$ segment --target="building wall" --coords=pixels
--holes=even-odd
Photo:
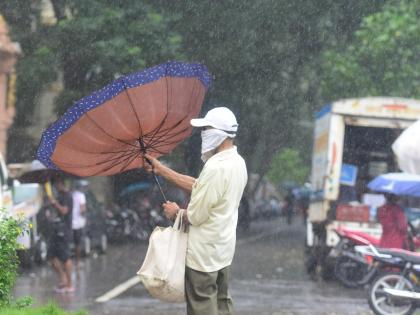
[[[6,154],[7,132],[13,122],[13,120],[15,113],[14,103],[15,93],[15,81],[14,66],[16,62],[18,54],[20,53],[20,48],[18,44],[10,41],[7,24],[0,13],[0,152],[4,157]]]

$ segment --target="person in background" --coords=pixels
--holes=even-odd
[[[49,196],[50,203],[56,211],[56,217],[53,223],[54,226],[53,231],[48,243],[48,258],[52,266],[59,276],[60,280],[59,285],[54,289],[58,293],[69,293],[74,292],[71,275],[72,271],[72,261],[70,257],[70,243],[72,235],[72,213],[73,203],[71,194],[67,189],[62,178],[53,178],[52,183],[55,187],[57,191],[57,198]]]
[[[83,191],[82,192],[83,182],[81,181],[77,181],[74,186],[72,193],[73,206],[72,209],[72,220],[73,240],[75,247],[76,268],[79,270],[80,269],[81,247],[81,241],[84,233],[84,229],[86,225],[86,197]]]
[[[380,247],[387,248],[395,248],[408,249],[407,234],[407,220],[402,207],[397,204],[398,198],[395,194],[385,194],[386,203],[382,206],[378,208],[377,213],[378,220],[382,227],[382,234],[380,242]]]
[[[287,195],[284,198],[284,204],[283,209],[285,213],[288,225],[291,225],[293,217],[293,213],[294,207],[295,198],[293,194],[293,190],[290,188],[288,191]]]

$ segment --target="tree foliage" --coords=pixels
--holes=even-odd
[[[27,232],[27,227],[25,222],[19,218],[17,219],[10,216],[6,213],[4,209],[0,209],[0,271],[1,269],[0,278],[0,308],[10,306],[12,301],[11,293],[17,274],[18,264],[19,262],[16,251],[21,248],[17,240],[18,236]]]
[[[11,26],[13,39],[21,43],[23,54],[17,63],[17,110],[18,114],[15,126],[10,132],[9,161],[20,161],[34,154],[34,148],[39,139],[32,139],[22,129],[34,123],[33,118],[34,108],[39,102],[38,98],[48,85],[60,75],[63,79],[64,88],[55,100],[57,114],[61,114],[77,100],[115,79],[119,75],[133,72],[170,59],[179,59],[183,57],[179,49],[182,38],[168,27],[169,20],[150,5],[140,1],[131,0],[121,1],[92,0],[88,1],[78,0],[51,0],[54,10],[55,22],[43,23],[41,14],[42,0],[32,1],[7,1],[1,3],[0,9]]]
[[[55,15],[60,18],[55,28],[55,38],[53,48],[59,58],[59,69],[63,72],[65,89],[57,101],[58,112],[61,113],[75,101],[110,82],[120,75],[130,73],[167,60],[182,57],[179,51],[181,37],[169,29],[168,24],[169,20],[150,5],[135,0],[125,1],[109,1],[97,0],[91,1],[71,0],[61,1],[54,0]]]
[[[237,114],[239,122],[239,143],[241,151],[246,158],[250,171],[264,175],[270,167],[272,158],[281,147],[294,147],[302,152],[309,153],[311,130],[302,127],[301,120],[311,119],[313,104],[317,102],[318,76],[318,62],[321,52],[326,48],[348,39],[357,27],[363,15],[373,12],[380,6],[380,1],[302,1],[269,0],[259,1],[181,1],[157,0],[159,6],[174,18],[173,26],[183,37],[183,49],[189,58],[204,62],[215,76],[215,83],[206,109],[215,106],[228,106]]]
[[[203,111],[215,106],[228,106],[237,114],[240,126],[238,140],[241,152],[246,158],[250,171],[264,175],[269,169],[273,157],[281,147],[295,148],[309,157],[312,130],[305,127],[301,120],[312,120],[313,105],[319,103],[319,58],[325,49],[337,46],[348,41],[364,16],[376,11],[381,7],[383,0],[348,1],[344,0],[295,1],[277,0],[250,1],[164,0],[117,0],[51,0],[58,23],[43,25],[39,23],[39,0],[29,1],[8,1],[7,8],[10,17],[17,12],[20,20],[9,19],[12,25],[17,25],[17,34],[34,38],[32,49],[24,48],[25,55],[20,62],[20,66],[27,64],[26,70],[19,70],[19,78],[24,71],[31,74],[31,80],[37,80],[41,75],[40,85],[45,86],[58,72],[63,74],[65,88],[56,101],[58,112],[62,112],[76,100],[112,80],[121,73],[131,72],[172,58],[203,62],[215,76],[214,86],[211,90]],[[199,136],[194,134],[186,151],[186,162],[191,173],[198,169],[199,153]],[[31,94],[19,83],[20,112],[25,114],[42,88],[37,85]],[[25,59],[36,56],[40,61],[33,65]]]
[[[420,98],[420,65],[418,61],[418,52],[420,48],[420,1],[406,1],[390,2],[379,12],[366,17],[359,28],[355,33],[355,37],[350,45],[329,50],[324,54],[323,59],[324,78],[322,88],[324,98],[333,99],[346,97],[375,96],[385,95],[414,98]]]
[[[287,148],[282,150],[275,155],[272,161],[270,169],[267,175],[270,180],[277,186],[285,182],[292,182],[300,184],[304,184],[308,180],[309,168],[304,162],[297,150]]]

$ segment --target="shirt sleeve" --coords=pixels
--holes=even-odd
[[[187,214],[189,222],[194,226],[199,226],[209,219],[211,208],[221,199],[223,192],[223,181],[219,170],[209,167],[205,167],[193,187],[190,202],[187,209]]]
[[[79,202],[81,205],[85,205],[86,203],[86,199],[85,194],[81,192],[79,195]]]

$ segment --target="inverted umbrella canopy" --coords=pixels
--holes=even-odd
[[[420,120],[419,120],[407,128],[395,141],[392,146],[393,151],[397,157],[400,169],[407,173],[417,174],[420,175]]]
[[[25,183],[45,183],[49,181],[52,177],[64,175],[61,171],[47,168],[38,160],[33,160],[31,163],[30,168],[29,170],[25,172],[18,178],[20,182]]]
[[[378,176],[374,179],[368,184],[368,188],[374,191],[393,194],[398,195],[402,195],[409,196],[420,197],[420,175],[411,174],[405,173],[389,173]]]
[[[144,160],[143,156],[146,152],[156,157],[170,152],[179,143],[191,134],[190,120],[198,116],[207,90],[211,83],[211,76],[204,65],[194,63],[168,62],[143,71],[123,76],[101,89],[75,103],[67,112],[44,132],[37,153],[38,159],[49,168],[58,169],[80,176],[111,175],[143,166]]]

